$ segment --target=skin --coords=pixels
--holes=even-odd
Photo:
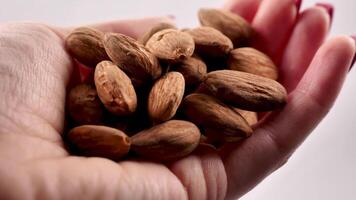
[[[87,158],[70,155],[64,147],[61,135],[64,128],[64,113],[65,97],[71,78],[76,76],[76,65],[64,49],[64,39],[70,30],[33,23],[20,23],[0,24],[0,177],[0,199],[189,199],[232,199],[240,197],[251,189],[267,176],[284,164],[295,150],[318,124],[331,108],[343,84],[355,53],[355,41],[345,36],[340,36],[324,41],[329,28],[330,19],[326,11],[320,8],[312,7],[298,14],[293,0],[274,0],[264,1],[236,0],[228,3],[224,8],[245,15],[259,33],[259,38],[254,46],[259,47],[279,63],[280,69],[281,81],[289,92],[288,103],[284,108],[268,115],[255,127],[254,134],[248,139],[241,142],[228,144],[218,151],[206,146],[201,146],[190,156],[166,165],[145,161],[127,161],[115,162],[101,158]],[[158,21],[171,21],[167,18],[149,18],[141,20],[118,21],[92,25],[104,31],[118,32],[137,37]],[[286,19],[281,24],[280,18]],[[269,30],[275,30],[273,35]]]

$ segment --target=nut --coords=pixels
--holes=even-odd
[[[244,118],[238,113],[234,111],[228,106],[224,104],[217,99],[213,97],[204,94],[194,93],[184,98],[183,105],[183,111],[189,120],[202,127],[206,130],[212,130],[210,129],[218,130],[219,135],[224,138],[228,141],[234,141],[237,139],[247,137],[251,135],[253,131]]]
[[[274,63],[273,62],[268,56],[261,52],[253,48],[245,47],[246,48],[242,48],[234,49],[234,50],[230,52],[230,55],[228,61],[228,68],[232,70],[234,70],[246,72],[261,76],[275,80],[279,79],[278,78],[278,70]]]
[[[255,125],[258,121],[258,116],[256,112],[248,111],[236,108],[231,108],[236,112],[237,112],[247,121],[250,126],[251,126]]]
[[[110,61],[103,61],[97,65],[94,75],[94,79],[99,98],[107,109],[112,113],[116,115],[127,115],[132,113],[136,110],[137,104],[137,99],[135,91],[130,79],[124,72]]]
[[[287,93],[284,87],[280,84],[274,80],[255,75],[248,73],[231,70],[220,70],[208,73],[206,78],[203,83],[205,88],[213,95],[218,98],[222,101],[235,107],[251,111],[268,111],[281,108],[286,104]]]
[[[177,159],[185,156],[192,152],[196,148],[199,143],[200,139],[200,132],[198,128],[193,123],[185,121],[179,120],[172,120],[155,126],[151,128],[140,132],[132,137],[131,136],[132,145],[131,149],[140,155],[147,158],[160,161],[168,161]]]
[[[168,23],[160,22],[162,23],[159,23],[154,26],[141,37],[140,37],[138,41],[142,44],[145,45],[146,45],[147,42],[152,36],[153,35],[158,32],[165,29],[175,29],[177,28],[173,25]]]
[[[80,84],[70,90],[67,101],[69,116],[78,124],[97,124],[101,122],[103,117],[103,112],[104,110],[96,91],[95,87],[91,85],[87,84]]]
[[[151,118],[154,122],[159,122],[166,121],[172,118],[175,114],[182,100],[184,94],[185,84],[184,78],[182,74],[178,72],[169,72],[155,83],[149,95],[148,100],[148,113]]]
[[[157,58],[170,62],[174,63],[184,59],[184,58],[192,56],[195,48],[194,40],[190,35],[184,32],[178,30],[172,29],[166,29],[156,33],[147,41],[146,46]]]
[[[119,67],[130,77],[132,81],[135,86],[140,86],[145,83],[157,78],[161,75],[161,68],[156,57],[152,54],[141,44],[137,42],[132,38],[118,33],[105,33],[103,42],[105,49],[107,53],[113,62]]]
[[[129,137],[125,135],[126,134],[121,131],[113,128],[102,126],[88,125],[84,125],[71,129],[68,134],[67,137],[72,147],[82,155],[89,156],[96,156],[108,158],[113,160],[117,160],[121,158],[127,154],[130,148],[131,143]]]
[[[69,35],[66,39],[66,47],[70,54],[76,59],[83,64],[89,67],[94,67],[100,62],[104,60],[110,60],[103,46],[103,42],[102,42],[104,34],[97,30],[87,27],[79,27],[81,28],[74,29]]]
[[[195,44],[195,51],[200,55],[202,55],[210,57],[223,57],[227,55],[233,49],[233,45],[230,39],[223,34],[219,31],[211,27],[199,27],[197,28],[191,29],[187,31],[186,32],[192,36],[194,40]]]
[[[186,85],[196,85],[200,83],[204,78],[207,73],[207,67],[205,63],[197,56],[193,56],[185,59],[173,66],[173,70],[176,71],[180,72],[184,77]]]
[[[242,17],[228,11],[224,11],[219,9],[199,9],[198,15],[200,23],[204,26],[209,26],[214,28],[218,30],[231,39],[235,47],[237,47],[249,43],[253,34],[253,30],[249,23],[245,21]]]

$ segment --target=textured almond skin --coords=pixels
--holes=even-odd
[[[184,77],[186,85],[196,85],[200,83],[204,78],[207,73],[207,67],[205,63],[198,57],[197,56],[193,56],[185,59],[175,65],[174,64],[173,70],[176,71],[180,72]]]
[[[232,70],[219,70],[208,73],[206,78],[203,83],[205,88],[213,95],[218,98],[222,101],[235,107],[251,111],[269,111],[281,108],[286,104],[287,97],[287,93],[284,87],[280,84],[274,80],[255,75],[249,73],[236,71]]]
[[[87,84],[80,84],[70,90],[67,101],[69,116],[78,124],[97,124],[101,122],[103,118],[104,109],[97,94],[97,92],[94,86]]]
[[[185,156],[192,152],[196,148],[199,143],[200,139],[200,132],[197,126],[192,123],[187,121],[177,120],[171,120],[164,123],[155,126],[149,129],[140,132],[132,137],[131,136],[132,145],[131,147],[133,151],[144,157],[158,161],[168,161],[177,159]]]
[[[79,27],[81,28],[74,29],[69,35],[66,39],[66,47],[70,54],[76,59],[83,64],[89,67],[94,67],[100,62],[104,60],[110,60],[103,46],[103,38],[104,34],[97,30],[91,28],[85,27]]]
[[[275,80],[279,79],[278,78],[278,70],[274,63],[273,62],[268,56],[261,52],[253,48],[246,47],[244,48],[237,48],[230,52],[230,55],[228,59],[228,68],[232,70],[234,70],[246,72],[261,76]]]
[[[234,111],[228,106],[224,104],[217,99],[213,97],[203,94],[195,93],[185,97],[183,101],[183,111],[190,121],[204,128],[204,130],[212,130],[210,129],[218,130],[219,136],[229,141],[233,141],[242,138],[250,136],[253,132],[251,128],[243,117],[238,113]]]
[[[184,58],[192,56],[195,48],[194,40],[189,34],[178,30],[172,29],[166,29],[156,33],[147,41],[146,46],[157,58],[171,62],[177,62],[184,59]]]
[[[104,46],[107,53],[113,62],[118,66],[130,77],[132,81],[135,86],[140,86],[145,83],[160,76],[162,71],[160,66],[156,57],[151,53],[141,44],[134,40],[134,39],[119,33],[106,33],[103,40]]]
[[[112,113],[119,116],[123,115],[127,115],[132,113],[136,110],[137,104],[137,100],[136,93],[130,79],[120,68],[115,65],[110,61],[103,61],[97,65],[94,75],[94,79],[98,95],[101,101],[107,109]]]
[[[108,158],[113,160],[117,160],[121,158],[127,154],[130,148],[131,143],[129,137],[125,135],[122,131],[112,128],[104,126],[87,125],[83,125],[72,129],[68,132],[67,138],[72,147],[82,155],[87,156],[94,156]]]
[[[233,108],[234,111],[239,113],[248,123],[251,126],[255,125],[258,121],[258,116],[256,112],[248,111],[236,108]]]
[[[162,22],[155,25],[149,30],[141,37],[140,36],[139,40],[138,40],[141,44],[146,45],[147,41],[156,33],[162,30],[169,29],[177,29],[174,25],[169,23]]]
[[[170,72],[158,80],[154,85],[150,92],[148,100],[148,113],[151,119],[155,122],[159,122],[166,121],[172,118],[175,114],[182,100],[184,94],[185,84],[184,78],[182,74],[178,72]]]
[[[229,38],[230,38],[236,48],[237,47],[243,45],[250,42],[251,38],[253,35],[253,30],[249,23],[239,16],[231,12],[218,9],[200,9],[198,13],[198,17],[200,22],[202,26],[209,26],[214,28],[220,31]]]
[[[200,27],[188,30],[189,31],[185,31],[192,36],[194,40],[195,44],[195,51],[200,55],[215,57],[223,57],[227,55],[233,49],[233,45],[231,40],[219,31],[214,28],[205,26],[207,27]]]

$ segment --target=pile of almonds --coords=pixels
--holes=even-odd
[[[286,103],[286,90],[277,82],[278,70],[270,58],[258,50],[248,47],[254,32],[250,25],[241,17],[230,12],[214,9],[201,9],[198,14],[202,27],[180,30],[171,24],[159,23],[137,40],[118,33],[105,33],[86,27],[76,29],[66,38],[66,46],[72,57],[86,66],[94,69],[93,79],[87,83],[82,83],[72,88],[68,94],[67,105],[71,130],[65,136],[69,146],[77,154],[87,156],[97,156],[117,160],[132,154],[156,161],[172,161],[188,155],[201,143],[209,143],[215,145],[237,141],[250,136],[253,131],[251,127],[258,122],[257,112],[264,112],[282,108]]]

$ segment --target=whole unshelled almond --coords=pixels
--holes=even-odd
[[[176,28],[173,24],[162,22],[160,23],[159,23],[155,25],[149,30],[141,37],[140,37],[138,41],[142,44],[145,45],[146,45],[147,42],[155,33],[165,29],[176,29]]]
[[[206,26],[207,27],[200,27],[188,30],[186,32],[192,36],[194,40],[195,44],[195,51],[200,55],[208,56],[211,57],[223,57],[227,55],[233,49],[233,45],[230,39],[223,34],[221,32],[214,28]]]
[[[145,83],[153,79],[158,78],[161,74],[161,68],[156,57],[151,53],[141,44],[134,40],[134,39],[119,33],[105,33],[103,41],[105,49],[107,53],[113,62],[119,67],[130,77],[132,81],[135,86],[140,86]]]
[[[136,110],[137,104],[137,99],[135,91],[130,79],[122,70],[110,61],[103,61],[98,64],[95,70],[94,79],[98,95],[100,99],[106,108],[112,113],[116,115],[127,115],[132,113]]]
[[[209,92],[222,101],[233,106],[246,110],[255,111],[268,111],[276,109],[283,107],[286,103],[287,93],[285,89],[282,85],[275,81],[271,79],[263,77],[248,73],[231,70],[219,70],[208,73],[206,78],[202,84],[204,84],[204,86]]]
[[[230,55],[228,59],[228,68],[234,70],[246,72],[261,76],[275,80],[277,80],[278,76],[278,70],[274,63],[273,62],[268,56],[261,52],[253,48],[247,47],[243,48],[237,48],[230,52]]]
[[[190,121],[204,128],[204,130],[210,129],[219,130],[220,137],[228,141],[234,141],[237,139],[247,137],[251,135],[253,131],[249,125],[243,117],[238,113],[234,111],[228,106],[224,104],[216,98],[204,94],[194,93],[185,97],[183,103],[183,111]]]
[[[147,41],[146,46],[157,58],[171,62],[177,62],[184,59],[184,58],[192,56],[195,48],[194,40],[189,34],[178,30],[172,29],[166,29],[156,33]]]
[[[197,56],[193,56],[185,59],[173,66],[173,70],[176,71],[180,72],[184,77],[186,85],[195,85],[200,83],[204,78],[207,73],[207,67],[205,63],[198,57]]]
[[[235,48],[239,46],[244,45],[250,41],[253,34],[253,30],[249,23],[239,16],[231,12],[218,9],[199,9],[198,15],[200,22],[203,26],[209,26],[214,28],[220,31],[229,38],[230,38],[234,45]]]
[[[255,125],[258,121],[258,116],[256,112],[248,111],[237,108],[231,108],[236,112],[237,112],[247,121],[250,126],[251,126]]]
[[[87,125],[83,125],[72,129],[68,132],[67,138],[72,147],[80,154],[86,156],[95,156],[108,158],[113,160],[117,160],[126,155],[130,148],[131,143],[129,137],[125,135],[122,131],[112,128],[103,126]]]
[[[150,92],[148,100],[148,113],[151,118],[154,122],[159,122],[166,121],[172,118],[175,114],[182,100],[184,94],[185,84],[184,78],[182,74],[178,72],[170,72],[158,80],[154,85]]]
[[[83,64],[89,67],[94,67],[100,62],[104,60],[110,60],[103,46],[102,42],[104,34],[98,30],[93,29],[88,27],[79,27],[81,28],[74,29],[69,35],[66,39],[66,47],[70,54],[76,59]]]
[[[179,120],[171,120],[164,123],[155,126],[149,129],[140,132],[132,137],[131,138],[132,144],[131,149],[143,157],[159,161],[168,161],[177,159],[185,156],[192,152],[196,148],[199,143],[200,137],[200,132],[197,126],[190,122]]]
[[[78,124],[97,124],[101,122],[103,118],[103,114],[104,110],[96,91],[95,87],[89,84],[80,84],[70,90],[67,101],[69,116]]]

